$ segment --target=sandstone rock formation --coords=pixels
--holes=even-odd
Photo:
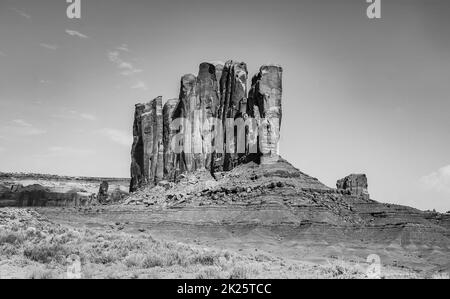
[[[53,175],[0,173],[0,207],[57,207],[82,206],[95,205],[99,203],[111,203],[116,202],[122,199],[128,194],[128,190],[130,183],[130,179],[106,178],[74,177],[57,176]]]
[[[361,197],[368,199],[370,198],[368,191],[368,183],[367,178],[365,174],[352,174],[342,179],[337,181],[337,189],[339,190],[348,191],[349,195],[351,195]]]
[[[177,133],[177,131],[171,127],[171,122],[173,118],[173,114],[178,105],[179,99],[171,99],[164,104],[163,111],[163,137],[164,159],[164,177],[170,180],[175,180],[177,175],[177,155],[171,150],[172,146],[172,142],[174,138]]]
[[[100,185],[99,190],[97,197],[98,201],[101,203],[106,201],[108,197],[108,193],[109,185],[107,181],[103,181]]]
[[[229,171],[239,164],[239,158],[245,154],[245,128],[237,123],[237,120],[243,120],[243,114],[247,112],[247,83],[248,75],[247,66],[244,62],[227,61],[224,67],[220,81],[220,104],[218,116],[222,123],[223,139],[224,148],[223,155],[219,155],[215,167],[219,170]]]
[[[228,171],[245,162],[272,163],[279,159],[278,145],[281,125],[282,67],[275,65],[267,65],[262,67],[257,75],[253,78],[251,92],[247,87],[248,73],[246,63],[229,60],[225,64],[205,62],[200,64],[198,76],[191,74],[184,75],[181,79],[179,99],[168,100],[163,109],[161,96],[148,103],[137,104],[134,118],[130,192],[135,191],[144,186],[157,184],[162,180],[176,181],[180,174],[193,172],[197,170],[208,170],[213,174],[218,171]]]
[[[136,190],[140,186],[144,185],[146,182],[144,178],[143,172],[144,168],[144,145],[143,141],[142,118],[142,114],[144,113],[145,105],[141,104],[137,104],[135,107],[135,112],[133,128],[133,140],[131,160],[131,175],[130,190]]]
[[[269,164],[278,161],[279,157],[279,143],[282,115],[282,70],[281,66],[271,65],[261,67],[260,71],[252,80],[252,87],[250,92],[248,110],[250,117],[261,120],[258,126],[259,133],[258,152],[262,154],[261,159],[261,164]]]
[[[163,134],[163,118],[162,97],[158,97],[147,104],[136,104],[135,119],[133,129],[132,161],[131,164],[131,178],[130,189],[134,190],[140,186],[151,183],[156,183],[164,178],[164,157]]]
[[[199,171],[182,175],[180,181],[176,184],[146,188],[130,195],[126,202],[135,211],[143,211],[140,221],[156,227],[158,223],[195,226],[197,231],[206,226],[209,231],[226,231],[224,239],[238,227],[245,227],[245,237],[252,235],[248,232],[254,229],[256,235],[263,234],[264,238],[278,236],[285,239],[288,249],[295,242],[305,245],[309,251],[314,244],[325,244],[327,250],[332,247],[341,254],[349,244],[355,244],[359,248],[370,248],[369,252],[381,252],[366,244],[384,245],[388,249],[390,254],[397,251],[392,257],[396,261],[407,250],[412,253],[421,255],[426,251],[431,253],[425,260],[432,257],[438,264],[448,260],[450,240],[450,215],[433,212],[423,212],[413,208],[391,204],[383,204],[356,194],[357,190],[363,191],[367,181],[365,175],[353,175],[343,180],[338,189],[329,188],[318,180],[303,173],[281,158],[278,162],[270,164],[259,164],[252,162],[239,165],[230,172],[217,173],[217,179],[213,179],[207,172]],[[150,218],[145,207],[153,206]],[[348,254],[354,255],[355,251],[349,249]],[[364,259],[370,254],[364,251]],[[420,248],[425,250],[420,253],[416,252]],[[383,255],[383,260],[389,256]]]

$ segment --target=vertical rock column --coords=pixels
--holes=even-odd
[[[155,130],[154,126],[155,120],[154,116],[154,111],[152,108],[152,102],[144,104],[144,112],[141,117],[142,125],[142,135],[144,147],[143,164],[143,175],[146,182],[150,184],[153,182],[152,177],[154,178],[151,172],[152,168],[152,164],[154,147],[154,134]]]
[[[234,120],[239,117],[241,117],[241,107],[246,106],[247,96],[247,83],[248,73],[246,64],[242,62],[227,61],[223,69],[222,76],[220,82],[220,102],[218,115],[222,122],[224,133],[224,155],[218,155],[217,160],[217,166],[218,170],[228,171],[234,168],[238,163],[239,157],[246,153],[238,153],[238,144],[237,135],[229,128],[234,128]]]
[[[259,125],[258,144],[258,150],[261,156],[260,161],[261,164],[269,164],[278,161],[279,157],[279,148],[280,132],[282,116],[282,77],[283,69],[277,65],[266,65],[261,67],[259,73],[253,78],[248,105],[248,113],[256,119],[260,117]]]
[[[196,91],[197,87],[197,78],[193,74],[183,75],[181,82],[181,86],[180,90],[179,103],[174,115],[174,117],[183,119],[182,128],[182,132],[183,136],[182,140],[183,144],[183,149],[182,153],[178,154],[179,167],[181,172],[191,172],[196,169],[194,157],[194,142],[197,138],[196,134],[194,134],[194,114],[197,104],[197,95]]]
[[[201,125],[202,149],[204,165],[207,169],[211,169],[212,165],[212,158],[213,146],[215,142],[215,133],[217,133],[215,119],[217,118],[219,106],[219,89],[216,75],[221,72],[221,64],[216,69],[216,64],[204,62],[200,65],[198,78],[197,79],[200,107]]]
[[[153,154],[150,174],[149,178],[151,182],[157,183],[163,179],[164,173],[164,158],[163,135],[163,116],[162,97],[158,97],[152,101],[152,108],[151,106],[153,117],[153,149],[152,154]]]
[[[130,193],[135,191],[145,184],[145,180],[143,175],[144,165],[144,149],[142,123],[142,114],[144,113],[145,105],[141,104],[137,104],[135,107],[135,112],[133,128],[133,143],[131,153],[131,172]]]
[[[204,62],[200,65],[198,77],[189,74],[182,77],[179,98],[169,101],[162,107],[162,97],[157,98],[146,104],[136,104],[135,118],[133,128],[133,139],[130,191],[135,191],[142,186],[155,184],[164,179],[175,180],[179,174],[207,168],[213,171],[228,171],[246,161],[255,161],[264,165],[279,160],[279,143],[282,112],[282,67],[275,65],[264,65],[253,79],[250,92],[247,97],[247,83],[248,73],[246,63],[229,61],[225,64]],[[176,144],[179,148],[171,148]]]
[[[164,178],[172,181],[176,179],[177,174],[177,170],[175,149],[172,143],[177,132],[171,126],[173,120],[174,112],[179,103],[179,99],[174,99],[167,101],[163,108],[163,136],[164,158]]]
[[[146,104],[140,104],[136,105],[134,125],[134,138],[132,150],[131,180],[130,189],[131,193],[139,188],[147,184],[155,184],[164,178],[164,159],[163,132],[162,97],[159,97]]]

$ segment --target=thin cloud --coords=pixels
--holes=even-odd
[[[118,130],[109,128],[105,128],[95,132],[109,139],[114,142],[123,146],[130,147],[131,147],[132,143],[132,139],[131,135],[123,131]]]
[[[41,79],[39,82],[39,83],[44,84],[50,84],[54,82],[51,80]]]
[[[135,74],[143,72],[144,71],[136,67],[131,63],[126,61],[120,56],[120,52],[118,51],[109,51],[107,54],[108,58],[112,63],[116,65],[116,67],[120,70],[120,74],[126,76],[131,76]]]
[[[69,157],[78,156],[86,156],[91,155],[95,153],[96,152],[90,149],[83,149],[70,147],[60,146],[53,146],[48,148],[48,154],[51,156],[71,156]]]
[[[97,119],[95,115],[90,114],[86,113],[81,113],[80,116],[83,120],[84,119],[93,121]]]
[[[420,179],[421,184],[427,189],[450,195],[450,165],[447,165],[430,174],[425,176]]]
[[[136,82],[134,85],[131,86],[132,89],[137,89],[144,90],[144,91],[148,90],[148,88],[145,82],[141,81]]]
[[[28,14],[23,11],[13,7],[13,8],[10,9],[14,11],[17,13],[21,16],[30,20],[31,20],[31,15]]]
[[[0,152],[4,152],[7,150],[3,147],[0,147]]]
[[[62,108],[60,113],[52,115],[52,117],[56,118],[74,120],[86,120],[93,121],[98,120],[96,116],[92,114],[83,112],[78,112],[78,111],[65,108]]]
[[[123,44],[115,49],[125,52],[130,52],[130,50],[127,44]]]
[[[39,45],[44,48],[49,49],[47,50],[52,50],[54,51],[58,49],[58,46],[56,45],[47,44],[43,43],[40,43]]]
[[[22,119],[16,119],[12,121],[14,123],[20,126],[27,127],[32,127],[33,125],[26,121]]]
[[[0,56],[2,57],[6,57],[7,56],[4,52],[0,51]]]
[[[32,103],[32,104],[37,105],[42,105],[45,103],[41,100],[34,100]]]
[[[73,30],[66,29],[65,32],[70,35],[73,36],[78,37],[84,39],[90,38],[88,36],[81,33],[77,31]]]
[[[0,127],[0,135],[4,137],[4,139],[8,139],[16,137],[30,136],[34,136],[41,135],[46,133],[46,131],[36,127],[30,123],[22,119],[17,119],[13,120],[8,124],[2,127]]]

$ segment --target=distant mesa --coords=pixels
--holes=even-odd
[[[116,203],[128,196],[128,188],[130,180],[123,178],[103,178],[73,177],[59,176],[55,175],[16,173],[0,173],[0,207],[77,207]]]

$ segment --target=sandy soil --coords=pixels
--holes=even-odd
[[[141,222],[107,220],[109,214],[107,208],[94,216],[61,209],[42,209],[39,214],[33,210],[7,209],[0,209],[0,278],[67,278],[68,269],[72,269],[79,259],[81,277],[86,278],[367,278],[368,263],[362,258],[366,253],[362,251],[354,254],[354,260],[348,257],[331,255],[340,245],[328,246],[324,244],[296,244],[291,241],[285,241],[278,235],[263,229],[255,229],[231,227],[219,229],[211,227],[202,228],[172,225],[149,226]],[[407,278],[432,276],[426,273],[389,265],[382,265],[381,278]]]

